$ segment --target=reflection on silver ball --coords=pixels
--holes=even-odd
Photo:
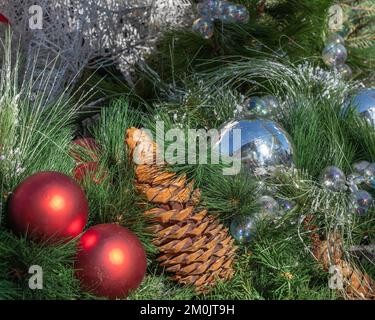
[[[354,163],[352,166],[356,174],[357,173],[359,175],[363,175],[365,170],[370,164],[368,161],[361,161]]]
[[[371,195],[368,192],[363,190],[356,191],[358,192],[353,193],[351,199],[353,208],[358,215],[365,215],[373,204],[373,199]]]
[[[347,51],[345,47],[341,44],[333,43],[329,43],[324,49],[322,53],[322,57],[325,64],[331,67],[333,66],[337,66],[342,65],[346,62],[347,56]]]
[[[244,108],[245,106],[245,112],[248,113],[255,115],[262,116],[267,116],[270,114],[270,110],[267,107],[266,103],[261,97],[257,96],[253,96],[246,100],[245,101]]]
[[[193,28],[192,26],[193,31],[200,33],[204,39],[209,39],[213,36],[214,32],[214,25],[212,21],[207,18],[198,18],[193,24]]]
[[[352,69],[346,64],[342,64],[344,65],[340,65],[337,67],[337,71],[340,75],[342,79],[347,80],[351,79],[353,74]]]
[[[334,192],[341,192],[346,190],[346,178],[344,173],[338,168],[334,166],[330,166],[326,168],[325,168],[322,173],[320,179],[320,183],[326,188]]]
[[[288,200],[284,199],[278,199],[277,201],[279,205],[280,211],[285,212],[291,211],[295,206],[296,205],[292,202]]]
[[[340,35],[336,33],[333,33],[328,36],[327,43],[332,43],[344,45],[345,43],[345,42],[344,38]]]
[[[254,218],[247,216],[238,216],[234,218],[233,219],[230,226],[230,230],[231,234],[235,240],[242,244],[250,242],[255,236],[256,234],[256,222]]]
[[[214,19],[216,19],[220,17],[221,13],[220,9],[221,1],[213,0],[207,0],[205,1],[197,4],[197,11],[199,15],[205,18]]]
[[[371,163],[365,168],[364,173],[365,182],[370,188],[375,189],[375,163]]]
[[[260,213],[259,211],[258,217],[262,219],[272,219],[276,217],[278,215],[279,211],[279,205],[277,201],[273,198],[269,196],[262,196],[262,197],[258,199],[257,204],[258,204],[260,208]]]
[[[375,128],[375,89],[363,89],[353,96],[349,102],[350,105],[355,108],[362,118],[364,118],[369,124]]]
[[[269,168],[281,165],[289,168],[293,163],[292,159],[293,153],[293,147],[287,134],[276,122],[270,120],[260,119],[250,119],[234,120],[230,121],[223,126],[221,130],[219,139],[216,143],[214,148],[219,151],[222,158],[229,157],[238,157],[249,171],[254,174],[266,174]]]

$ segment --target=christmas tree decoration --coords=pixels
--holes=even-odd
[[[207,0],[197,5],[197,11],[200,16],[193,24],[193,31],[198,32],[206,39],[208,39],[212,37],[214,33],[214,24],[215,20],[219,20],[223,23],[247,23],[249,20],[249,13],[246,7],[242,5],[238,5],[227,1],[215,0]]]
[[[351,197],[352,205],[356,213],[361,216],[365,215],[373,204],[373,199],[371,195],[366,191],[362,190],[358,190],[357,192],[352,193]]]
[[[359,175],[363,175],[365,170],[370,164],[368,161],[359,161],[361,162],[357,162],[352,165],[353,169],[355,173],[355,174]]]
[[[259,218],[264,219],[273,219],[278,215],[279,211],[279,205],[277,201],[273,198],[269,196],[261,196],[257,201],[258,206],[259,204],[260,211],[258,214]]]
[[[364,170],[364,176],[365,182],[367,186],[373,189],[375,189],[375,163],[370,163]]]
[[[200,16],[210,19],[210,20],[219,18],[221,14],[221,7],[222,1],[216,0],[207,0],[197,4],[197,11]]]
[[[200,199],[200,190],[193,188],[194,181],[188,181],[186,175],[179,176],[174,172],[165,171],[165,166],[156,163],[155,157],[159,147],[144,130],[133,128],[127,129],[126,142],[132,158],[137,164],[135,170],[137,191],[144,196],[149,203],[154,204],[155,208],[145,211],[145,216],[151,223],[150,230],[155,236],[153,244],[157,246],[161,254],[158,260],[162,266],[166,268],[166,271],[174,273],[172,279],[184,285],[193,285],[199,293],[208,292],[215,284],[217,280],[225,281],[231,279],[234,273],[233,266],[236,249],[233,238],[229,235],[228,230],[214,217],[208,214],[207,210],[198,207]]]
[[[284,199],[277,199],[278,204],[279,206],[279,210],[284,213],[291,211],[295,207],[295,203],[294,203],[291,201]]]
[[[147,266],[147,261],[144,249],[136,235],[129,230],[116,224],[100,224],[88,229],[81,237],[75,263],[76,275],[84,289],[96,295],[111,298],[124,298],[132,291],[138,288],[142,281],[145,275]]]
[[[304,220],[304,225],[306,229],[310,234],[312,245],[312,250],[314,258],[319,261],[325,270],[329,271],[332,266],[341,277],[343,288],[335,287],[348,299],[375,299],[375,283],[368,274],[364,273],[345,259],[342,240],[341,236],[337,234],[329,234],[326,241],[321,239],[318,233],[318,227],[313,222],[313,216],[307,216]]]
[[[344,173],[338,168],[334,166],[329,166],[322,171],[320,178],[320,182],[322,186],[331,191],[336,192],[342,192],[346,190],[347,189],[346,184],[346,177]]]
[[[77,163],[81,163],[89,161],[98,161],[99,157],[100,147],[96,140],[92,138],[79,138],[81,139],[77,139],[72,142],[73,147],[70,154],[76,162]]]
[[[220,17],[219,17],[221,21],[231,23],[247,23],[249,20],[249,13],[246,7],[242,5],[238,5],[227,2],[222,1],[221,5],[220,6]]]
[[[338,73],[344,80],[348,80],[352,78],[353,72],[351,68],[346,64],[342,64],[337,67],[336,70]]]
[[[75,237],[81,233],[87,223],[88,215],[88,203],[84,193],[78,184],[71,178],[61,173],[60,172],[40,172],[33,175],[24,180],[15,190],[11,196],[9,204],[9,221],[13,230],[36,240],[58,240]]]
[[[266,103],[262,98],[257,96],[253,96],[245,101],[244,105],[246,112],[249,112],[254,115],[262,116],[266,116],[270,115],[271,111],[267,107]]]
[[[365,177],[356,173],[354,173],[347,176],[347,182],[348,190],[353,193],[358,191],[359,189],[359,187],[357,187],[365,182]]]
[[[327,43],[331,43],[345,45],[345,41],[343,37],[339,34],[337,33],[333,33],[328,36]]]
[[[230,231],[233,238],[238,242],[242,244],[244,244],[250,242],[255,237],[256,233],[256,219],[252,217],[248,216],[237,216],[232,219],[230,227]]]
[[[342,65],[346,62],[347,58],[347,51],[345,47],[341,44],[333,43],[329,43],[324,49],[322,53],[323,60],[326,65],[330,67],[336,67]]]
[[[205,18],[198,18],[193,24],[193,31],[199,32],[205,39],[209,39],[213,36],[214,32],[214,25],[209,19]]]
[[[270,169],[278,166],[287,167],[291,167],[293,163],[293,147],[288,135],[276,122],[260,118],[248,119],[232,120],[224,124],[222,127],[219,140],[215,143],[215,149],[218,150],[222,158],[228,156],[232,157],[234,156],[239,157],[247,170],[254,174],[262,175],[268,173]]]
[[[369,88],[363,89],[358,91],[355,95],[351,97],[350,101],[346,102],[355,109],[363,119],[365,119],[369,124],[375,128],[375,89]]]

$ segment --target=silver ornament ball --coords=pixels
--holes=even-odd
[[[329,35],[327,39],[327,43],[332,43],[344,45],[345,43],[345,39],[340,35],[336,33],[333,33]]]
[[[209,39],[213,36],[214,32],[214,25],[212,21],[207,18],[198,18],[193,24],[193,31],[200,33],[205,39]]]
[[[256,222],[255,218],[248,216],[238,216],[233,218],[231,222],[230,228],[230,232],[233,238],[238,242],[242,244],[248,243],[249,242],[255,237],[256,233]]]
[[[263,196],[257,200],[257,205],[258,203],[260,211],[257,216],[262,219],[273,219],[278,215],[279,211],[279,203],[273,198],[269,196]]]
[[[361,161],[354,163],[352,166],[356,174],[361,175],[363,175],[365,170],[370,164],[368,161]]]
[[[218,150],[222,158],[231,157],[236,157],[240,159],[245,167],[250,173],[260,175],[267,174],[274,167],[279,166],[288,167],[292,166],[293,148],[291,141],[288,135],[276,122],[260,118],[249,118],[240,120],[233,120],[224,124],[221,130],[219,140],[214,144],[214,149]]]
[[[346,62],[347,58],[347,51],[345,47],[341,44],[333,43],[329,43],[331,44],[326,45],[322,53],[322,57],[325,64],[331,67],[343,65]]]
[[[366,185],[373,189],[375,189],[375,163],[370,163],[364,170],[364,176]]]
[[[346,178],[344,173],[338,168],[334,166],[328,166],[330,167],[325,168],[321,174],[320,178],[320,182],[325,188],[334,192],[341,192],[346,190]]]
[[[351,202],[355,212],[359,215],[362,216],[366,214],[372,205],[373,203],[373,199],[371,195],[366,191],[362,190],[358,190],[358,191],[352,194],[351,197]]]
[[[344,65],[339,65],[336,70],[337,70],[337,72],[341,77],[342,79],[347,80],[351,79],[353,75],[352,69],[346,64],[342,64]]]
[[[358,91],[355,95],[351,97],[347,104],[353,107],[359,114],[363,118],[372,126],[375,128],[375,89],[370,88],[364,89]]]
[[[291,211],[295,206],[295,204],[291,201],[284,199],[278,199],[277,202],[278,202],[280,211],[285,213]]]

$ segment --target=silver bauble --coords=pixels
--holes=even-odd
[[[351,200],[353,208],[357,214],[362,216],[366,214],[372,205],[373,203],[373,199],[371,195],[366,191],[362,190],[359,190],[351,195]]]
[[[341,192],[346,190],[347,189],[346,184],[346,178],[344,173],[338,168],[334,166],[328,166],[330,167],[325,168],[322,173],[320,177],[320,183],[326,188],[334,192]]]
[[[213,36],[214,32],[214,25],[212,21],[208,18],[200,18],[195,21],[194,21],[192,29],[193,29],[193,31],[200,33],[204,39],[209,39]]]
[[[356,174],[357,173],[359,175],[363,175],[365,170],[370,164],[368,161],[361,161],[354,163],[352,166]]]
[[[293,147],[290,139],[287,133],[274,121],[258,118],[249,118],[240,120],[232,120],[223,125],[221,130],[219,139],[215,144],[214,148],[219,151],[220,155],[224,158],[228,156],[233,157],[239,157],[244,165],[251,173],[260,175],[269,173],[268,170],[281,165],[289,168],[293,163],[292,157],[293,155]]]
[[[340,35],[336,33],[333,33],[328,36],[327,43],[332,43],[344,45],[345,43],[345,39]]]
[[[351,79],[351,78],[353,74],[352,69],[346,64],[342,64],[344,65],[339,65],[336,70],[337,70],[338,74],[340,75],[342,79],[347,80]]]
[[[230,227],[230,231],[233,238],[238,242],[243,244],[249,242],[255,237],[256,233],[256,219],[252,217],[248,216],[236,216],[238,217],[234,217],[231,223]]]
[[[333,43],[329,43],[324,49],[322,53],[322,57],[325,64],[331,67],[334,66],[338,66],[342,65],[346,62],[347,56],[347,51],[345,47],[341,44]]]
[[[361,117],[365,119],[369,124],[375,128],[375,89],[363,89],[359,91],[350,99],[351,100],[347,103],[350,104],[359,113]]]
[[[273,198],[269,196],[263,196],[257,200],[257,205],[258,203],[260,211],[257,216],[262,219],[272,219],[276,218],[279,213],[279,203]]]
[[[295,206],[295,205],[296,204],[291,201],[284,199],[278,199],[277,202],[278,202],[280,211],[284,213],[291,211]]]
[[[365,168],[364,173],[365,182],[370,188],[375,189],[375,163],[371,163]]]

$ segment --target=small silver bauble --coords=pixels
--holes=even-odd
[[[224,2],[220,5],[221,13],[220,20],[224,22],[235,23],[245,23],[249,21],[249,12],[246,7],[242,5],[238,5],[228,2]]]
[[[354,163],[352,166],[356,174],[357,173],[359,175],[363,175],[365,170],[370,164],[368,161],[361,161]]]
[[[214,25],[212,21],[210,19],[206,18],[198,18],[193,24],[193,31],[200,33],[205,39],[209,39],[213,36],[214,32]]]
[[[269,95],[265,95],[267,96],[262,97],[262,99],[264,103],[269,111],[270,114],[272,114],[276,115],[280,110],[280,104],[278,100],[275,96]]]
[[[350,104],[359,113],[361,117],[365,119],[369,124],[375,128],[375,89],[363,89],[359,91],[350,99],[351,100],[347,103]]]
[[[245,101],[245,112],[248,112],[254,115],[263,116],[268,116],[270,113],[270,111],[266,104],[266,103],[261,97],[257,96],[253,96]]]
[[[336,33],[333,33],[328,36],[327,43],[332,43],[344,45],[345,43],[345,42],[344,38],[340,35]]]
[[[221,14],[220,10],[221,2],[223,1],[213,0],[207,0],[198,4],[197,5],[197,10],[199,15],[205,18],[214,19],[215,19],[219,18]]]
[[[365,182],[370,188],[375,189],[375,163],[371,163],[365,168],[364,173]]]
[[[346,190],[347,189],[346,184],[346,178],[344,173],[338,168],[334,166],[328,166],[330,167],[325,168],[322,173],[320,177],[320,183],[326,188],[334,192],[341,192]]]
[[[346,62],[347,56],[347,51],[345,47],[341,44],[333,43],[329,43],[324,49],[322,53],[322,57],[325,64],[331,67],[334,66],[338,66],[342,65]]]
[[[295,206],[296,205],[292,202],[288,200],[284,199],[278,199],[277,201],[279,205],[279,208],[281,212],[288,212],[292,210]]]
[[[373,204],[373,199],[371,195],[366,191],[362,190],[358,190],[358,191],[352,194],[351,199],[352,205],[355,211],[358,215],[365,215]]]
[[[279,205],[277,201],[273,198],[269,196],[262,196],[262,197],[258,199],[257,203],[259,206],[259,210],[258,217],[262,219],[275,219],[279,212]]]
[[[231,223],[230,227],[230,231],[233,238],[240,243],[244,244],[249,242],[255,237],[256,233],[256,219],[252,217],[248,216],[236,216],[238,217],[234,217]]]
[[[353,193],[358,191],[359,189],[359,187],[358,186],[365,182],[365,180],[364,176],[360,175],[357,173],[353,173],[347,176],[347,183],[349,191]]]
[[[241,160],[243,165],[253,174],[267,174],[268,169],[281,165],[289,168],[293,163],[292,159],[293,153],[293,147],[287,134],[276,122],[269,120],[258,118],[248,118],[246,119],[228,121],[221,129],[219,140],[215,142],[215,147],[223,158],[236,156]]]
[[[342,64],[344,65],[339,65],[336,70],[337,70],[338,74],[340,74],[341,78],[345,80],[347,80],[351,79],[353,74],[352,69],[346,64]]]

